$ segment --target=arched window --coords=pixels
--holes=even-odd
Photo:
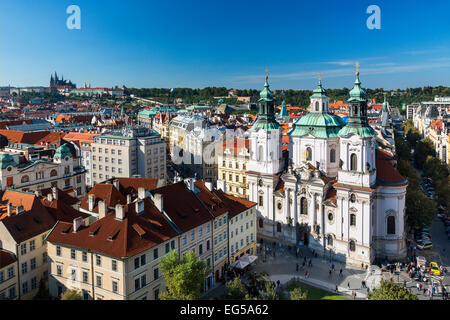
[[[54,168],[50,173],[50,175],[51,177],[56,176],[57,176],[57,172]]]
[[[262,161],[263,159],[263,146],[260,145],[258,148],[258,155],[257,159],[258,161]]]
[[[356,197],[355,194],[351,194],[350,197],[350,202],[354,203],[356,201]]]
[[[357,169],[357,155],[353,153],[352,155],[351,153],[350,162],[350,170],[352,171],[356,171]]]
[[[320,102],[316,101],[315,106],[315,111],[319,111],[319,103]]]
[[[352,226],[356,226],[356,215],[354,214],[350,214],[350,225]]]
[[[28,175],[24,175],[23,177],[22,175],[21,182],[24,183],[29,182],[29,176]]]
[[[328,235],[327,240],[328,246],[333,246],[333,237],[332,235]]]
[[[305,154],[306,161],[312,161],[312,149],[309,147],[307,147],[306,150],[306,156]]]
[[[354,105],[353,116],[357,116],[358,112],[358,108],[359,107],[355,106]]]
[[[389,216],[387,219],[387,234],[395,234],[395,216]]]
[[[258,222],[259,222],[259,228],[263,228],[263,220],[261,217]]]
[[[281,223],[278,222],[277,225],[277,232],[281,232]]]
[[[355,243],[352,239],[349,243],[349,247],[350,251],[354,252],[355,250]]]
[[[308,213],[308,206],[307,199],[304,197],[302,197],[300,203],[301,207],[300,214],[302,214],[307,215]]]
[[[335,149],[331,149],[330,152],[330,161],[331,163],[335,163],[336,161],[336,151]]]

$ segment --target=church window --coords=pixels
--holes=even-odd
[[[57,172],[54,168],[50,173],[50,175],[51,177],[56,176],[57,176]]]
[[[358,112],[358,108],[359,107],[355,106],[354,105],[353,116],[357,116]]]
[[[264,160],[263,159],[263,146],[260,145],[258,148],[258,156],[257,160],[260,161]]]
[[[354,203],[356,201],[356,197],[355,194],[351,194],[350,198],[350,202]]]
[[[333,246],[333,237],[332,235],[328,235],[327,239],[328,245],[329,246]]]
[[[329,212],[328,215],[328,219],[330,222],[333,221],[334,216],[332,212]]]
[[[312,161],[312,149],[309,147],[307,147],[306,150],[306,161]]]
[[[282,203],[280,202],[277,203],[277,207],[280,211],[282,208]]]
[[[387,234],[395,234],[395,217],[393,216],[389,216],[387,219]]]
[[[261,188],[263,186],[263,182],[261,178],[258,183]]]
[[[259,206],[263,206],[263,201],[264,203],[263,198],[263,197],[261,194],[259,197]]]
[[[28,175],[24,175],[23,177],[22,175],[21,182],[24,183],[29,182],[29,176]]]
[[[281,223],[278,222],[277,225],[277,232],[281,232]]]
[[[263,220],[261,217],[258,222],[259,222],[259,228],[263,228]]]
[[[315,106],[315,111],[319,111],[319,103],[320,102],[316,101]]]
[[[350,225],[352,226],[356,226],[356,215],[354,214],[350,214]]]
[[[307,199],[304,197],[302,197],[300,202],[301,208],[301,212],[299,213],[306,215],[308,214],[308,206]]]
[[[354,252],[356,248],[355,247],[355,243],[352,239],[349,243],[349,247],[350,251]]]
[[[351,153],[350,162],[350,170],[352,171],[356,171],[357,169],[357,155],[353,153],[352,155]]]
[[[336,161],[336,151],[335,149],[331,149],[330,152],[330,161],[331,163],[335,163]]]

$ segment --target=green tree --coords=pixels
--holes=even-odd
[[[210,269],[206,266],[205,262],[196,257],[194,251],[191,250],[180,259],[176,251],[172,250],[168,255],[161,260],[160,265],[161,269],[168,291],[161,294],[161,300],[194,300],[199,299],[201,294],[204,280]]]
[[[226,297],[227,299],[238,300],[243,300],[248,294],[247,290],[245,286],[238,277],[236,277],[232,280],[227,282],[226,285]]]
[[[262,298],[264,300],[278,300],[278,295],[276,291],[276,284],[271,281],[266,281],[265,284],[265,289]]]
[[[422,169],[428,156],[435,156],[435,151],[433,143],[429,138],[425,138],[417,142],[414,152],[414,158],[417,168]]]
[[[302,291],[301,288],[297,287],[289,291],[290,299],[291,300],[307,300],[308,292],[306,291]]]
[[[418,300],[417,296],[405,289],[400,285],[396,284],[391,280],[387,281],[387,280],[382,279],[379,287],[374,289],[368,293],[368,298],[371,300]]]
[[[51,300],[51,297],[49,293],[48,286],[45,281],[41,278],[40,282],[39,283],[38,292],[33,299],[34,300]]]
[[[79,291],[75,290],[66,290],[61,297],[61,300],[82,300],[82,297]]]
[[[429,226],[432,222],[437,213],[437,208],[435,202],[429,198],[423,193],[421,189],[416,186],[412,185],[407,187],[406,200],[406,214],[407,222],[410,226],[423,227]]]

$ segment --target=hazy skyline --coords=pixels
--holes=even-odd
[[[271,87],[275,89],[313,89],[320,71],[325,88],[350,88],[354,82],[355,61],[359,61],[363,87],[393,89],[411,87],[450,85],[450,20],[447,15],[450,9],[448,1],[399,1],[334,0],[324,1],[197,1],[89,1],[85,0],[57,1],[3,0],[0,4],[0,86],[48,86],[50,77],[55,71],[82,87],[84,83],[104,87],[120,86],[135,87],[181,87],[202,88],[208,86],[224,86],[230,88],[261,88],[264,82],[264,69],[268,66]],[[81,8],[81,30],[68,30],[66,8],[73,3]],[[369,30],[366,25],[368,5],[377,4],[381,10],[381,30]]]

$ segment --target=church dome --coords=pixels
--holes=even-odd
[[[56,149],[56,151],[54,155],[54,158],[59,159],[63,159],[66,157],[71,157],[73,156],[69,147],[67,144],[64,144],[62,145]]]
[[[341,117],[338,116],[331,113],[309,113],[303,116],[295,122],[294,127],[288,134],[292,136],[304,136],[310,134],[317,138],[328,138],[337,137],[337,134],[339,131],[345,124]]]
[[[13,157],[9,154],[5,153],[1,155],[0,156],[0,165],[1,169],[4,169],[11,165],[13,166],[16,164]]]

